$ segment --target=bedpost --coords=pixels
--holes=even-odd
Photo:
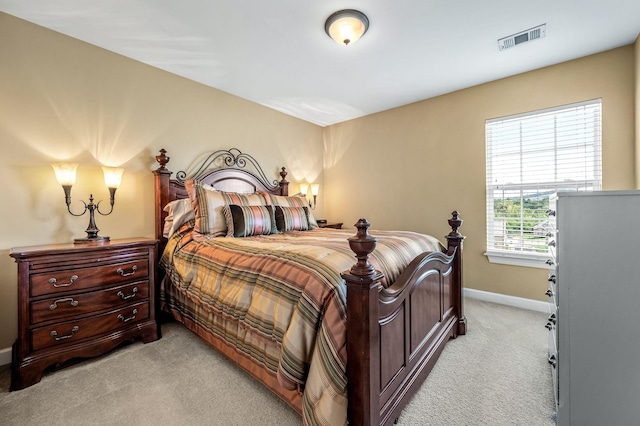
[[[453,263],[452,284],[452,297],[458,320],[457,327],[454,327],[454,338],[460,335],[466,334],[467,322],[464,313],[463,305],[462,284],[463,280],[462,271],[462,257],[463,241],[465,237],[458,232],[458,228],[462,225],[463,220],[459,218],[459,211],[452,211],[452,218],[448,222],[452,230],[446,237],[448,244],[448,248],[447,252],[450,256],[455,250],[455,258]]]
[[[279,173],[281,177],[281,180],[279,181],[280,193],[281,196],[288,196],[288,187],[289,183],[286,179],[288,172],[287,172],[285,167],[282,167],[280,172]]]
[[[371,425],[380,425],[380,365],[378,313],[378,296],[383,275],[367,261],[376,246],[377,239],[369,235],[367,230],[370,224],[366,219],[361,219],[355,224],[358,234],[348,239],[350,247],[356,254],[357,262],[351,269],[341,274],[347,285],[347,369],[348,391],[348,421],[350,426]]]
[[[161,254],[166,242],[163,236],[163,228],[164,220],[168,213],[163,210],[163,208],[169,201],[169,182],[172,172],[165,167],[171,158],[166,155],[166,150],[161,148],[159,156],[154,157],[160,166],[157,169],[153,171],[155,184],[155,237],[160,243],[160,252]]]

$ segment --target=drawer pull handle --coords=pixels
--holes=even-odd
[[[53,304],[51,304],[49,308],[50,310],[54,310],[58,307],[57,303],[68,302],[66,301],[70,302],[70,305],[74,307],[78,305],[79,302],[75,300],[71,297],[67,297],[69,298],[64,298],[56,300]]]
[[[122,314],[118,315],[118,319],[122,322],[125,323],[131,320],[135,319],[137,313],[137,309],[132,310],[132,314],[129,318],[125,318]]]
[[[117,294],[122,300],[126,300],[135,297],[137,290],[139,290],[135,286],[132,290],[132,294],[125,296],[123,292],[121,291],[120,290]]]
[[[78,278],[78,276],[76,275],[72,275],[70,278],[70,282],[68,283],[61,284],[57,284],[57,279],[55,278],[51,278],[47,281],[51,284],[56,288],[63,287],[71,286]]]
[[[60,336],[57,335],[57,331],[51,331],[50,335],[57,341],[63,340],[66,339],[73,337],[75,333],[79,330],[79,326],[74,326],[71,330],[71,334]]]
[[[555,368],[557,363],[557,360],[555,355],[550,355],[548,359],[549,364],[552,365],[553,368]]]
[[[117,273],[124,277],[134,275],[137,270],[137,266],[135,265],[133,266],[132,267],[132,272],[126,273],[121,268],[117,269]]]

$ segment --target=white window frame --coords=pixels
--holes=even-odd
[[[487,243],[486,255],[490,262],[504,264],[548,269],[550,267],[546,262],[549,257],[547,253],[520,251],[513,249],[500,249],[497,243],[494,219],[494,203],[496,191],[505,191],[519,192],[522,200],[526,191],[539,191],[543,190],[556,192],[566,190],[600,190],[602,186],[602,105],[601,98],[588,101],[515,115],[486,120],[486,161],[487,183],[486,187]],[[499,136],[492,136],[492,129],[503,123],[531,123],[530,119],[553,117],[571,110],[580,111],[588,111],[596,115],[595,125],[591,137],[585,140],[589,147],[593,149],[593,163],[584,161],[584,167],[594,167],[588,171],[594,178],[566,180],[543,179],[539,182],[525,182],[523,167],[519,166],[520,182],[498,182],[498,178],[493,178],[500,173],[494,173],[494,149],[499,143],[523,145],[523,135],[501,141]],[[558,138],[554,128],[554,133],[546,134],[553,137],[555,147]],[[556,161],[553,169],[556,176],[560,168]],[[559,153],[558,149],[545,149],[545,152]],[[522,148],[519,159],[522,164]],[[514,240],[524,242],[524,238]],[[522,222],[527,218],[520,216]],[[579,123],[578,117],[575,123]],[[502,237],[506,240],[506,234]]]

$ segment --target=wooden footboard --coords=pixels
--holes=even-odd
[[[375,249],[376,239],[368,234],[369,223],[363,218],[356,224],[357,234],[348,241],[358,260],[351,270],[342,273],[347,285],[347,330],[348,417],[350,425],[387,425],[397,419],[402,409],[430,372],[448,340],[466,332],[466,320],[463,313],[462,298],[462,242],[464,237],[457,232],[462,222],[454,211],[449,221],[452,231],[447,235],[448,245],[446,252],[438,253],[425,253],[415,259],[398,279],[389,288],[382,288],[381,281],[384,276],[368,263],[369,254]]]

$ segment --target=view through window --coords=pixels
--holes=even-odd
[[[487,254],[491,261],[501,262],[500,257],[539,259],[546,258],[546,239],[550,228],[546,212],[549,207],[549,197],[559,191],[589,191],[601,189],[601,99],[490,120],[486,122],[487,188]]]

